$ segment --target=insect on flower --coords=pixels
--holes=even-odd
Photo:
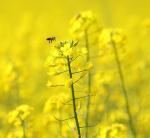
[[[50,37],[49,36],[46,40],[50,43],[53,43],[51,42],[56,41],[56,37],[54,36]]]

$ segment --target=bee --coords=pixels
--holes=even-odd
[[[53,43],[51,42],[56,41],[56,37],[54,36],[50,37],[49,36],[46,40],[50,43]]]

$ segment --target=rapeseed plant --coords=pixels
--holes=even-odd
[[[90,95],[87,98],[86,108],[85,115],[85,126],[87,126],[85,130],[85,138],[88,138],[88,128],[89,124],[90,108],[91,96],[90,96],[92,92],[92,73],[90,69],[91,68],[93,68],[93,63],[91,63],[92,59],[91,58],[91,53],[92,45],[95,45],[97,36],[96,34],[100,32],[101,28],[100,28],[96,17],[92,11],[85,11],[80,13],[73,18],[73,20],[71,20],[71,26],[72,24],[70,31],[74,38],[80,41],[83,41],[83,45],[85,45],[86,51],[85,49],[86,55],[86,61],[89,65],[88,77],[88,81],[87,86],[88,84],[88,90],[87,95]]]
[[[133,137],[136,137],[136,133],[135,129],[132,115],[130,110],[130,106],[129,99],[126,86],[125,82],[125,78],[124,77],[121,63],[118,51],[119,46],[121,49],[124,46],[125,42],[126,38],[125,40],[125,35],[123,35],[122,30],[118,29],[114,30],[110,29],[108,30],[104,30],[101,35],[100,38],[100,40],[101,44],[108,47],[108,46],[112,47],[113,50],[111,51],[114,53],[117,69],[118,67],[118,74],[120,79],[121,87],[123,94],[123,95],[125,99],[125,105],[126,111],[128,115],[128,123]]]
[[[64,86],[67,88],[69,88],[71,90],[72,100],[71,98],[73,109],[73,113],[74,115],[70,119],[74,118],[76,126],[77,133],[79,138],[81,138],[81,126],[79,122],[79,117],[77,109],[77,101],[75,100],[82,98],[81,96],[80,98],[76,97],[76,95],[75,84],[79,82],[87,73],[93,66],[92,64],[87,64],[84,69],[76,68],[76,64],[73,62],[76,62],[77,58],[84,56],[85,51],[84,53],[83,49],[80,50],[80,48],[76,48],[78,44],[78,42],[76,41],[63,41],[51,46],[50,45],[51,50],[54,50],[46,62],[47,65],[50,69],[51,71],[51,67],[53,69],[55,73],[52,74],[56,75],[60,75],[68,72],[68,79],[64,82],[66,83],[58,84],[54,84],[51,82],[49,80],[47,86],[51,87]],[[78,79],[75,80],[74,77],[75,74],[79,74],[79,73],[81,74]],[[83,50],[83,54],[82,52]],[[58,100],[57,101],[58,103]],[[56,105],[55,106],[56,108]]]

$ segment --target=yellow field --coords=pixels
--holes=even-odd
[[[150,95],[150,55],[149,57],[150,49],[150,0],[91,0],[41,0],[1,0],[0,3],[0,96],[0,138],[150,138],[150,103],[149,99]]]

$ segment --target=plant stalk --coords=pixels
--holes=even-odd
[[[73,106],[74,116],[77,130],[78,136],[78,138],[81,138],[81,133],[79,123],[77,111],[76,106],[75,94],[74,85],[72,82],[71,87],[72,98]],[[69,74],[70,79],[74,78],[72,76],[72,72],[70,63],[70,59],[68,55],[67,57],[67,61]]]
[[[22,138],[26,138],[25,126],[25,122],[21,119],[22,130],[23,134]]]
[[[91,96],[90,98],[91,90],[91,72],[89,69],[88,74],[88,95],[86,103],[86,107],[85,118],[85,126],[90,126],[89,125],[89,120],[90,108]],[[85,43],[88,53],[87,52],[86,62],[89,62],[90,61],[89,42],[87,30],[85,30]],[[85,137],[85,138],[89,138],[88,137],[89,128],[87,127],[85,129],[85,135],[84,133]]]
[[[125,99],[126,112],[127,112],[129,118],[128,122],[129,120],[128,124],[129,123],[131,133],[132,133],[133,138],[136,138],[136,132],[134,127],[132,115],[130,111],[130,108],[128,95],[126,87],[123,73],[122,69],[121,64],[118,53],[115,43],[112,41],[112,43],[111,41],[114,53],[117,66],[118,70],[118,72],[120,79],[122,91]]]

